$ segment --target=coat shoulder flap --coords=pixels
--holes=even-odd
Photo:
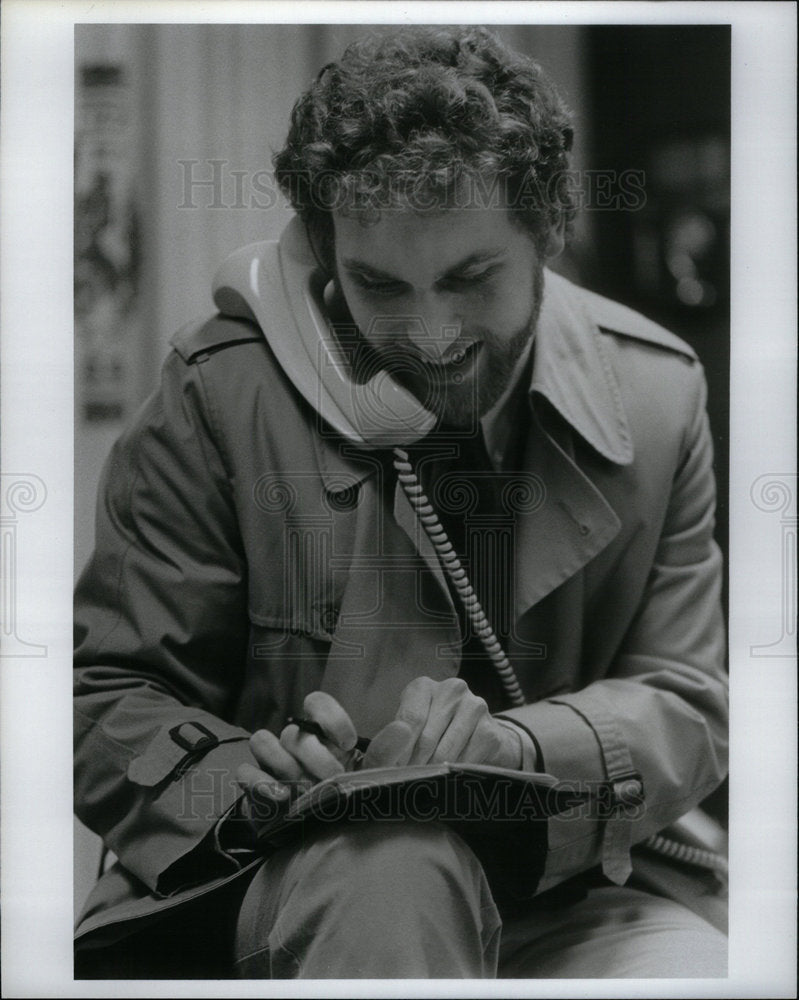
[[[690,345],[663,327],[626,306],[589,291],[582,289],[587,310],[595,324],[605,332],[640,341],[680,354],[693,361],[697,360],[697,355]]]
[[[176,333],[170,341],[171,345],[182,359],[188,364],[195,362],[199,356],[204,355],[239,344],[265,341],[258,325],[246,320],[217,315],[210,318],[194,321],[187,324]]]

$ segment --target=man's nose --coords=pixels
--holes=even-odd
[[[437,303],[425,305],[407,326],[405,333],[407,339],[426,360],[432,363],[439,364],[449,360],[454,345],[461,337],[462,323],[461,318],[445,303]]]
[[[422,308],[403,314],[379,315],[372,318],[367,335],[369,341],[385,350],[396,349],[405,355],[409,345],[413,347],[413,352],[429,363],[439,364],[449,361],[453,351],[453,345],[458,342],[462,331],[462,320],[452,309],[440,308]]]

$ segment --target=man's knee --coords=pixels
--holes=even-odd
[[[586,979],[647,978],[708,978],[725,976],[727,965],[727,939],[722,933],[687,908],[673,901],[629,887],[604,887],[591,890],[585,899],[551,914],[534,911],[505,924],[500,962],[501,976],[511,978],[563,978]]]
[[[447,828],[436,823],[390,822],[373,821],[359,825],[352,824],[323,834],[308,849],[302,866],[309,877],[325,876],[330,884],[341,883],[336,891],[355,892],[390,892],[394,897],[430,887],[430,879],[447,878],[463,886],[480,885],[483,880],[482,869],[472,852],[457,835]]]
[[[299,846],[280,851],[267,861],[250,888],[251,894],[267,893],[279,909],[299,890],[310,892],[313,897],[341,902],[345,897],[357,896],[360,901],[369,896],[381,894],[396,904],[407,895],[414,900],[426,898],[435,880],[444,879],[466,890],[473,888],[485,892],[485,878],[479,863],[471,851],[455,833],[440,824],[401,821],[340,825],[317,831]]]
[[[268,860],[251,884],[240,913],[236,945],[240,962],[259,954],[271,963],[290,952],[299,967],[303,964],[298,952],[310,953],[314,940],[351,940],[354,946],[379,952],[383,936],[394,935],[391,948],[418,953],[421,945],[417,938],[432,921],[444,931],[448,927],[479,956],[485,951],[486,941],[498,932],[499,920],[483,870],[471,850],[449,828],[433,823],[375,822],[342,825],[318,830],[298,847],[282,850]]]

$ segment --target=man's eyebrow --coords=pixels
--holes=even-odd
[[[446,272],[436,277],[437,282],[479,264],[489,263],[495,260],[505,253],[508,247],[501,247],[474,252],[448,268]],[[403,279],[375,267],[367,262],[352,258],[344,258],[341,263],[347,270],[360,272],[366,276],[376,280],[402,283]]]
[[[475,252],[448,268],[444,274],[438,276],[436,280],[441,280],[480,264],[490,263],[496,260],[500,257],[507,251],[507,247],[500,247]]]

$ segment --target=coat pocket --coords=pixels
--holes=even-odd
[[[320,689],[330,651],[335,623],[332,616],[324,617],[324,607],[311,620],[284,619],[280,614],[250,614],[250,624],[245,679],[236,713],[237,721],[251,732],[264,727],[278,734],[290,715],[302,714],[304,697],[312,691]]]
[[[331,598],[319,597],[310,597],[301,607],[293,606],[287,607],[283,604],[271,606],[267,605],[256,609],[250,608],[249,613],[250,626],[263,631],[262,641],[266,647],[286,645],[292,637],[306,637],[329,643],[337,627],[339,611],[337,602]]]

